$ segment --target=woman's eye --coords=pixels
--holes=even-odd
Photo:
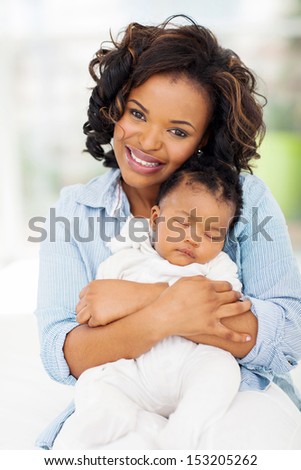
[[[187,133],[183,131],[180,129],[171,129],[171,131],[170,132],[178,137],[182,137],[181,138],[187,137]]]
[[[130,109],[130,113],[137,119],[141,120],[145,120],[145,118],[143,114],[144,113],[142,113],[138,110],[134,109]]]

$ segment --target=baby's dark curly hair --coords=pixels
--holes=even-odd
[[[103,160],[106,167],[118,167],[113,149],[106,153],[102,145],[111,143],[115,123],[122,117],[130,90],[141,85],[154,74],[169,74],[173,76],[184,76],[201,86],[207,91],[212,107],[212,117],[207,131],[209,137],[206,145],[202,148],[203,152],[236,168],[239,173],[243,169],[252,172],[249,160],[259,158],[257,151],[265,132],[262,109],[266,101],[256,90],[256,80],[254,75],[233,51],[221,47],[213,33],[184,15],[176,15],[158,26],[144,26],[134,22],[127,27],[120,40],[112,40],[112,49],[101,48],[89,65],[90,73],[96,84],[92,91],[88,111],[88,119],[83,128],[87,137],[86,144],[88,152],[97,160]],[[184,18],[191,24],[185,25],[176,25],[170,22],[176,17]],[[259,103],[259,98],[263,98],[263,104]]]
[[[229,229],[232,229],[241,214],[243,205],[243,200],[242,189],[239,175],[235,169],[228,164],[216,160],[209,156],[198,157],[197,155],[193,155],[166,180],[161,186],[157,197],[156,204],[160,206],[160,202],[180,185],[185,179],[185,184],[189,186],[194,190],[198,185],[206,189],[210,193],[226,204],[232,204],[235,209],[234,214]]]

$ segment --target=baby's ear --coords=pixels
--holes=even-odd
[[[156,205],[151,208],[150,221],[150,226],[153,231],[157,230],[156,229],[157,221],[158,216],[159,218],[160,212],[160,207],[157,205]]]

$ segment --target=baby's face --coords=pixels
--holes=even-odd
[[[172,264],[183,266],[193,263],[206,263],[214,258],[222,250],[229,225],[234,214],[234,208],[210,193],[206,188],[198,184],[191,186],[186,186],[184,181],[162,199],[160,206],[154,206],[151,211],[151,226],[154,232],[154,247],[161,256]]]

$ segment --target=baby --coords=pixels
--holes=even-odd
[[[229,407],[240,386],[240,370],[236,360],[230,353],[215,347],[195,343],[179,336],[167,337],[146,353],[135,359],[123,359],[87,370],[80,377],[75,388],[75,412],[65,424],[61,432],[61,442],[70,449],[91,449],[110,448],[110,444],[135,431],[139,414],[145,412],[157,415],[161,419],[153,448],[168,449],[197,449],[202,432],[225,413]],[[130,217],[123,227],[120,234],[108,244],[113,254],[99,266],[97,278],[102,279],[116,278],[147,283],[165,282],[171,285],[179,279],[188,276],[205,276],[214,280],[228,280],[235,291],[241,291],[241,284],[238,279],[236,266],[222,250],[226,235],[233,225],[233,221],[240,213],[242,200],[239,178],[235,171],[226,166],[202,164],[200,158],[192,157],[162,185],[156,205],[151,209],[150,220]]]

